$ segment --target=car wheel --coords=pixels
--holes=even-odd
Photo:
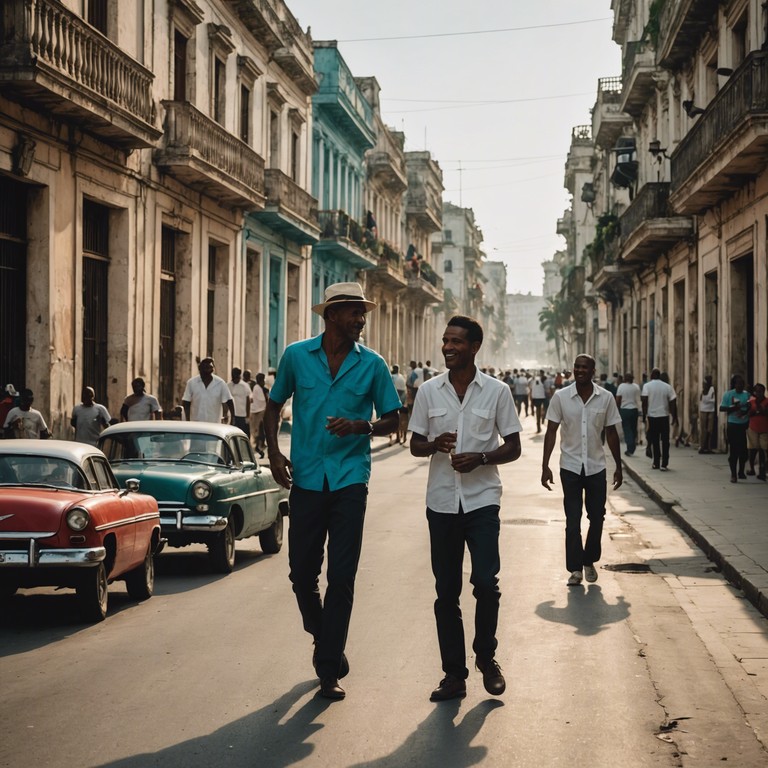
[[[126,574],[125,582],[128,593],[131,598],[138,601],[149,599],[153,595],[154,587],[154,557],[151,543],[150,543],[144,560],[141,565]]]
[[[100,622],[106,617],[108,602],[108,586],[106,570],[103,563],[99,563],[97,567],[88,569],[83,575],[76,588],[76,592],[81,604],[81,610],[85,619],[91,622]]]
[[[260,545],[264,553],[269,554],[276,554],[281,550],[283,541],[283,515],[279,513],[273,524],[267,529],[259,534]]]
[[[215,572],[228,574],[233,571],[235,560],[235,542],[234,521],[231,516],[226,527],[208,546],[210,562]]]

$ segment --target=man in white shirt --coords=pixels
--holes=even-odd
[[[221,423],[223,416],[223,406],[228,410],[230,423],[234,421],[234,408],[231,394],[225,381],[214,373],[215,365],[213,358],[207,357],[198,363],[199,376],[190,378],[187,382],[182,400],[186,421],[202,421],[213,423]]]
[[[516,460],[521,454],[520,434],[521,428],[508,385],[477,370],[475,359],[483,341],[483,329],[477,321],[469,317],[455,316],[449,320],[441,343],[447,371],[424,382],[418,390],[409,426],[412,431],[410,451],[416,457],[431,457],[426,497],[431,549],[431,559],[437,595],[434,607],[444,678],[430,696],[432,702],[465,697],[467,672],[462,618],[459,601],[462,586],[464,549],[468,547],[471,559],[471,576],[476,604],[474,649],[477,668],[482,672],[485,690],[495,696],[505,691],[505,681],[495,657],[500,592],[498,586],[501,481],[496,465]]]
[[[254,385],[251,392],[250,428],[252,441],[255,451],[259,454],[260,458],[264,458],[264,449],[265,445],[262,427],[268,398],[268,389],[266,388],[265,377],[263,373],[259,372],[256,376]]]
[[[678,422],[677,413],[676,394],[672,386],[661,380],[661,373],[658,368],[654,368],[651,373],[651,379],[644,385],[641,395],[643,419],[647,421],[647,437],[651,447],[653,463],[652,468],[667,471],[669,462],[670,422],[670,414],[675,426]]]
[[[133,394],[126,397],[121,408],[120,415],[122,421],[127,421],[148,420],[152,419],[159,420],[163,420],[163,414],[158,399],[145,391],[146,386],[145,382],[142,378],[138,377],[131,382]]]
[[[520,415],[522,406],[524,406],[526,418],[528,415],[529,409],[528,405],[529,387],[529,382],[524,370],[522,370],[514,377],[514,401],[516,405],[518,416]]]
[[[87,386],[82,389],[81,396],[81,403],[73,408],[70,424],[75,430],[75,441],[85,443],[93,446],[97,446],[98,438],[102,430],[110,425],[111,417],[105,406],[95,402],[95,392],[92,387]]]
[[[641,406],[641,388],[636,384],[632,373],[628,372],[624,374],[624,381],[617,386],[616,401],[620,413],[626,448],[626,456],[632,456],[636,448],[638,420]]]
[[[250,437],[249,416],[251,404],[251,389],[248,383],[242,379],[242,373],[241,369],[237,367],[233,367],[231,371],[231,379],[227,384],[230,393],[232,398],[234,409],[234,417],[233,424],[244,432]]]
[[[48,429],[41,412],[31,407],[34,400],[33,391],[27,388],[21,391],[19,405],[10,409],[3,424],[5,438],[38,439],[48,439],[50,435]]]
[[[536,416],[537,428],[537,433],[541,433],[541,427],[544,417],[544,409],[547,402],[546,389],[544,382],[544,371],[540,370],[538,375],[534,376],[530,383],[531,405]]]
[[[549,491],[554,478],[548,463],[555,445],[558,428],[562,426],[560,441],[560,476],[564,494],[566,567],[569,572],[568,586],[580,586],[583,577],[589,582],[597,581],[598,576],[594,564],[601,558],[601,544],[607,489],[605,452],[601,439],[603,429],[616,466],[613,478],[613,489],[618,489],[623,481],[619,439],[616,425],[622,421],[613,395],[606,390],[594,384],[595,359],[588,355],[578,355],[573,368],[574,383],[555,392],[547,413],[548,425],[544,441],[541,483]],[[586,508],[589,525],[585,543],[581,534],[582,505]]]

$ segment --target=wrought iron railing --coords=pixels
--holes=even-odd
[[[642,186],[632,202],[620,216],[621,239],[626,240],[645,220],[666,218],[672,215],[668,200],[670,186],[670,182],[650,182]]]

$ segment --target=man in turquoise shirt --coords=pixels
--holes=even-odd
[[[341,700],[346,694],[337,681],[349,671],[344,651],[353,601],[355,577],[359,560],[371,465],[370,436],[385,436],[396,430],[400,401],[383,357],[357,342],[366,324],[366,313],[377,306],[364,298],[362,287],[356,283],[337,283],[326,288],[324,302],[311,308],[325,319],[325,331],[320,336],[292,344],[284,352],[265,413],[264,424],[271,470],[277,482],[290,490],[289,566],[291,580],[306,631],[314,637],[313,663],[321,683],[321,696]],[[278,444],[279,415],[285,401],[293,395],[293,409],[290,460],[280,452]],[[327,590],[322,601],[318,585],[326,540],[328,544]],[[382,418],[372,423],[373,408]]]

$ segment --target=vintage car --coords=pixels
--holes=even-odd
[[[272,554],[279,552],[283,542],[283,517],[288,514],[288,491],[276,483],[269,469],[256,463],[248,437],[239,429],[233,426],[193,421],[133,421],[110,426],[101,433],[99,443],[120,483],[138,477],[143,490],[158,499],[163,534],[171,547],[181,547],[196,543],[207,545],[211,565],[216,572],[231,573],[235,562],[235,541],[258,535],[262,551]]]
[[[75,589],[85,618],[91,621],[104,620],[108,604],[108,583],[124,579],[130,596],[138,601],[151,597],[154,589],[154,555],[162,546],[158,505],[153,497],[138,493],[139,482],[132,478],[121,491],[104,455],[96,448],[82,443],[54,440],[18,440],[0,440],[0,597],[9,598],[20,588],[43,586],[61,586]]]

